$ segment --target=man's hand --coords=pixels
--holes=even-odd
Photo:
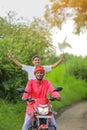
[[[8,52],[8,54],[7,54],[10,59],[12,60],[14,58],[11,53],[12,52]]]
[[[10,51],[8,54],[7,54],[10,59],[11,60],[17,65],[20,67],[22,67],[22,63],[15,59],[11,53]]]
[[[65,58],[65,54],[63,53],[61,57],[62,62]]]

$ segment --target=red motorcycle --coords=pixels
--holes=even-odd
[[[50,124],[50,121],[53,115],[52,109],[52,105],[51,105],[50,101],[55,101],[56,99],[57,98],[50,97],[49,99],[45,98],[42,98],[34,99],[31,97],[29,98],[25,101],[32,102],[34,101],[35,102],[34,107],[34,112],[30,114],[34,114],[33,115],[34,120],[28,130],[35,130],[33,129],[38,130],[49,130],[50,126],[52,129],[52,130],[56,130],[56,127],[55,126]],[[27,93],[27,91],[26,91],[22,88],[18,88],[17,91],[21,93]],[[62,87],[59,87],[54,90],[55,91],[61,91],[62,89]]]

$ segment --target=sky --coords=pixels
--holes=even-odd
[[[39,17],[43,19],[45,17],[43,17],[45,9],[45,5],[48,4],[49,4],[49,0],[0,0],[0,16],[2,17],[6,16],[9,11],[13,11],[17,13],[17,15],[21,17],[21,16],[32,21],[33,17]],[[64,51],[64,52],[79,56],[79,55],[83,56],[87,56],[87,36],[86,32],[84,35],[77,36],[73,34],[72,35],[73,26],[72,22],[68,21],[67,24],[66,24],[63,26],[61,31],[57,30],[59,29],[54,28],[52,32],[53,32],[53,38],[52,36],[53,41],[53,45],[56,47],[57,53],[57,54],[61,54],[61,53],[58,47],[58,43],[62,43],[64,41],[65,37],[67,37],[66,41],[71,44],[72,48],[68,48],[68,46]]]

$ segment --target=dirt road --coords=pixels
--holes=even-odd
[[[57,119],[58,129],[59,130],[87,130],[87,101],[86,101],[79,103],[75,105],[73,105],[68,108],[62,113],[61,113]]]

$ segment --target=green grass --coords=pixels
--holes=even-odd
[[[64,72],[65,67],[64,69],[64,66],[60,66],[58,67],[48,74],[47,75],[47,80],[48,78],[55,87],[60,86],[64,87],[63,88],[63,92],[62,90],[60,93],[62,97],[62,100],[60,102],[52,103],[53,105],[53,109],[56,109],[57,110],[69,105],[73,104],[82,100],[87,100],[87,84],[86,82],[82,80],[78,80],[73,76],[67,73],[66,74],[66,69]]]
[[[62,97],[62,100],[58,102],[59,101],[52,102],[53,108],[53,109],[58,111],[59,110],[67,106],[83,100],[87,100],[87,83],[84,81],[75,79],[75,77],[65,72],[67,71],[65,70],[64,66],[60,66],[58,67],[51,72],[46,75],[48,76],[46,76],[55,87],[60,86],[64,87],[63,88],[63,92],[62,90],[60,93]],[[19,102],[16,104],[9,104],[2,100],[0,100],[0,130],[21,130],[24,118],[26,104],[21,102]]]
[[[25,104],[21,103],[13,104],[9,104],[2,100],[0,100],[0,122],[1,126],[0,124],[0,130],[21,130],[21,129],[23,122],[25,110]]]

